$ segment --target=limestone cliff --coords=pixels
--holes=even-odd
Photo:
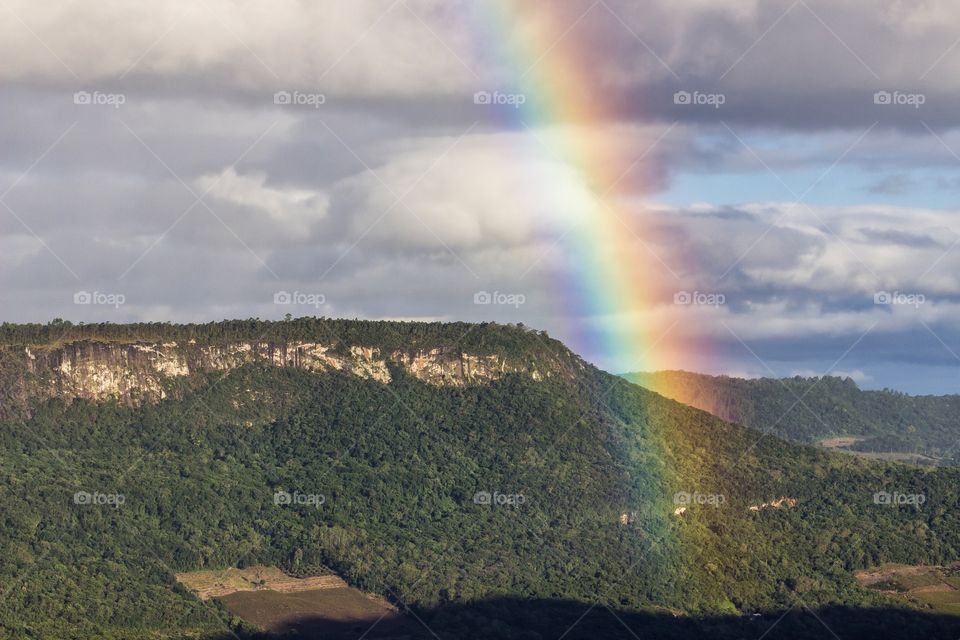
[[[373,347],[355,346],[339,348],[315,342],[238,342],[216,345],[199,345],[194,342],[118,343],[79,341],[61,345],[45,347],[3,346],[0,350],[9,388],[0,399],[0,403],[9,404],[14,397],[60,397],[66,399],[82,398],[96,401],[114,398],[135,402],[157,400],[166,397],[171,381],[204,372],[225,371],[249,364],[296,368],[319,372],[336,370],[386,383],[391,381],[390,364],[395,364],[426,383],[437,385],[463,385],[491,381],[510,373],[528,375],[537,380],[561,372],[557,362],[525,362],[494,355],[469,354],[455,348],[398,349],[385,352]]]

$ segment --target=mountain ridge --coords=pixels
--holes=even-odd
[[[403,343],[425,348],[451,343],[468,330],[461,347],[476,352],[556,362],[560,374],[541,378],[513,371],[479,384],[435,385],[392,363],[388,383],[342,369],[279,367],[254,359],[226,371],[196,371],[176,392],[151,402],[30,397],[30,411],[0,420],[0,474],[3,489],[0,582],[22,585],[0,601],[0,626],[21,635],[121,638],[204,637],[226,624],[240,636],[244,628],[178,587],[177,572],[264,565],[298,578],[335,572],[352,586],[421,609],[461,610],[463,605],[501,597],[530,601],[563,598],[633,611],[671,611],[684,616],[742,616],[788,610],[801,598],[807,606],[888,606],[890,602],[858,585],[851,571],[887,562],[942,563],[960,556],[959,471],[952,469],[922,470],[858,459],[764,436],[763,432],[723,421],[583,363],[562,344],[523,327],[338,322],[343,354],[353,339],[381,349]],[[149,337],[223,345],[267,326],[240,322],[201,328],[173,327]],[[79,338],[125,344],[145,337],[142,327],[112,326],[46,335],[52,350]],[[874,500],[883,491],[925,496],[920,510]],[[313,320],[297,324],[270,323],[286,340],[303,339]],[[36,329],[5,326],[17,350],[38,336]],[[76,495],[124,495],[122,505],[107,507],[76,500]],[[294,493],[317,497],[309,508],[277,499]],[[524,497],[505,502],[477,499],[485,494]],[[35,594],[43,594],[43,612],[36,610]]]
[[[424,323],[403,325],[405,329],[388,340],[378,340],[355,329],[363,323],[347,324],[343,321],[308,318],[278,322],[252,321],[211,325],[74,325],[62,322],[45,325],[0,325],[0,376],[10,371],[1,381],[9,398],[18,400],[22,409],[32,397],[97,400],[115,399],[130,402],[157,401],[176,391],[179,379],[188,379],[199,373],[230,370],[252,363],[317,371],[337,370],[389,384],[393,367],[400,367],[421,380],[438,385],[461,385],[488,382],[512,373],[521,373],[537,380],[554,375],[569,375],[568,369],[588,366],[565,350],[549,350],[553,341],[545,334],[510,325],[474,325],[462,332],[462,324]],[[481,331],[491,331],[525,347],[508,350],[496,344],[477,342],[464,346],[460,344],[479,326]],[[210,326],[222,328],[222,335],[211,338]],[[345,332],[346,339],[340,337],[344,327],[354,330]]]

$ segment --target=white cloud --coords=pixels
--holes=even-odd
[[[225,168],[219,175],[205,175],[198,178],[195,183],[200,193],[209,192],[211,197],[265,214],[285,232],[295,237],[301,237],[307,234],[314,223],[326,215],[329,205],[328,195],[318,190],[291,188],[278,188],[267,186],[267,174],[263,172],[253,172],[240,176],[233,166]]]
[[[952,46],[960,8],[948,0],[931,0],[920,5],[897,2],[810,0],[806,3],[702,0],[680,4],[667,0],[638,4],[624,0],[607,0],[584,15],[581,3],[492,1],[487,7],[460,0],[408,0],[400,4],[384,0],[322,0],[264,3],[223,0],[147,2],[62,0],[6,0],[6,18],[0,22],[0,78],[27,82],[100,85],[126,78],[141,87],[161,78],[172,86],[271,93],[280,88],[321,89],[340,96],[393,97],[467,96],[480,85],[518,78],[517,64],[541,74],[539,55],[522,52],[534,33],[547,43],[558,41],[557,53],[583,64],[583,91],[643,90],[667,96],[675,73],[687,84],[723,83],[726,92],[746,98],[745,105],[786,104],[806,96],[822,101],[834,93],[849,116],[850,94],[862,91],[864,101],[878,88],[903,88],[946,96],[960,87]],[[498,24],[496,13],[505,12],[511,17]]]
[[[748,204],[735,208],[700,208],[688,213],[680,211],[670,216],[688,242],[681,251],[700,259],[689,286],[709,286],[730,292],[766,289],[769,293],[806,291],[821,296],[830,294],[871,296],[881,290],[926,291],[930,296],[960,296],[960,253],[954,244],[960,237],[956,230],[960,210],[872,205],[805,207],[783,202]]]
[[[534,242],[539,238],[556,236],[568,227],[585,222],[595,207],[595,200],[576,169],[544,154],[529,134],[473,134],[459,140],[449,137],[423,141],[415,148],[402,150],[386,159],[383,165],[349,178],[334,186],[340,203],[348,209],[341,214],[348,219],[348,235],[355,238],[367,232],[371,240],[388,243],[394,247],[444,248],[476,250],[493,246],[507,247]],[[402,197],[402,204],[395,204],[398,197]]]
[[[165,77],[188,81],[200,77],[222,85],[248,90],[282,87],[315,87],[320,83],[348,94],[411,95],[461,85],[472,76],[445,47],[465,48],[462,27],[434,15],[439,3],[434,0],[411,1],[409,10],[401,3],[374,1],[349,2],[327,1],[260,3],[239,3],[228,0],[171,0],[143,3],[108,0],[92,3],[76,0],[57,0],[47,3],[13,0],[4,4],[9,13],[0,23],[0,55],[5,61],[0,76],[10,79],[47,79],[70,82],[76,81],[92,83],[113,81],[123,75],[148,78]],[[412,11],[416,11],[449,45],[438,41]]]

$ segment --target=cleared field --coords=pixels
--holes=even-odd
[[[863,586],[880,591],[894,597],[906,600],[918,606],[953,615],[960,615],[960,565],[954,564],[947,567],[933,566],[885,565],[873,570],[856,572],[855,577]]]
[[[942,464],[940,460],[922,454],[911,452],[870,452],[853,450],[848,447],[868,439],[863,436],[838,436],[820,440],[818,444],[825,448],[869,459],[897,462],[905,464],[926,465],[934,465]]]
[[[302,578],[291,577],[274,567],[257,566],[244,569],[209,570],[177,574],[177,579],[202,599],[217,598],[236,616],[267,631],[282,633],[295,630],[304,638],[356,639],[362,635],[366,638],[397,638],[408,637],[419,629],[419,625],[401,614],[387,601],[349,587],[339,576],[331,575]]]
[[[222,597],[222,601],[231,613],[263,629],[277,633],[282,633],[295,630],[303,637],[310,637],[355,640],[362,636],[366,638],[391,638],[409,636],[418,630],[418,624],[401,615],[387,603],[368,596],[357,590],[348,587],[283,593],[273,591],[239,592]]]
[[[820,440],[818,444],[825,448],[868,459],[881,460],[910,464],[932,466],[941,464],[940,460],[922,454],[911,452],[869,452],[850,449],[852,445],[867,439],[861,436],[841,436]]]
[[[911,597],[919,604],[928,606],[934,610],[943,613],[947,613],[955,615],[960,615],[960,592],[953,590],[936,592],[920,593]]]
[[[848,447],[858,442],[860,442],[866,439],[866,437],[860,436],[842,436],[838,437],[827,438],[820,441],[820,445],[827,448],[839,448]]]
[[[208,570],[176,574],[176,579],[187,587],[203,600],[213,597],[219,597],[241,591],[273,590],[279,592],[290,592],[336,588],[346,588],[347,584],[338,576],[329,575],[305,578],[296,578],[287,575],[275,567],[256,566],[243,569],[231,568],[223,570]]]

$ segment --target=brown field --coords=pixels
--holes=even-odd
[[[922,454],[910,452],[870,452],[858,451],[849,449],[850,446],[868,438],[861,436],[840,436],[823,439],[819,441],[819,445],[825,448],[864,458],[897,462],[906,464],[939,465],[940,461]]]
[[[385,600],[349,587],[339,576],[329,575],[305,578],[290,577],[275,567],[256,566],[244,569],[208,570],[177,574],[176,578],[203,600],[214,598],[220,599],[231,613],[265,630],[280,633],[296,629],[304,638],[319,637],[335,640],[342,638],[356,639],[366,632],[365,638],[377,639],[409,637],[418,630],[418,624],[402,615]]]
[[[176,579],[190,589],[203,601],[213,597],[221,597],[235,592],[246,591],[270,590],[278,592],[290,592],[348,587],[346,583],[336,575],[329,575],[305,578],[295,578],[287,575],[275,567],[256,566],[244,569],[231,568],[222,570],[197,571],[177,574]]]
[[[894,582],[906,590],[943,582],[942,578],[939,574],[940,567],[935,566],[915,565],[887,564],[875,569],[858,571],[853,575],[863,586],[871,587],[879,583]]]
[[[263,629],[278,633],[296,630],[305,638],[314,637],[335,640],[344,639],[355,640],[361,636],[378,639],[408,637],[418,630],[418,623],[403,616],[387,603],[351,588],[350,587],[281,593],[269,590],[252,592],[248,591],[234,593],[220,598],[231,613]]]
[[[841,448],[846,447],[866,439],[865,437],[859,436],[843,436],[839,437],[828,438],[820,441],[820,445],[827,448]]]
[[[960,578],[956,575],[960,569],[960,562],[946,567],[919,565],[915,566],[903,565],[887,565],[871,570],[855,572],[854,576],[863,586],[878,590],[890,596],[905,600],[917,606],[932,609],[938,612],[960,615]]]

